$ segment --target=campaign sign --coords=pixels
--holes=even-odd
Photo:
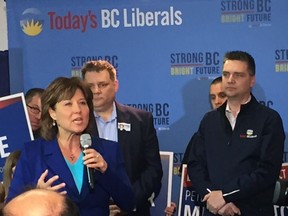
[[[280,172],[279,178],[282,179],[287,179],[288,181],[288,163],[282,163],[282,166]]]
[[[274,205],[274,215],[277,216],[287,216],[288,214],[288,207],[286,206],[282,206]],[[283,163],[280,171],[279,179],[286,180],[288,180],[288,163]],[[288,188],[286,189],[287,191],[288,189]]]
[[[181,182],[180,194],[179,203],[179,212],[178,216],[200,216],[203,214],[203,210],[201,206],[201,199],[194,189],[187,173],[187,165],[183,165],[183,169],[182,173]],[[287,216],[288,214],[288,207],[286,206],[282,206],[274,205],[274,216]],[[279,178],[282,179],[288,180],[288,163],[283,163],[280,172]],[[287,190],[288,192],[288,187]]]
[[[179,201],[178,216],[201,216],[203,213],[203,203],[201,202],[201,198],[197,192],[195,190],[189,178],[187,171],[187,165],[183,164],[182,170],[181,183]]]
[[[161,180],[162,185],[161,190],[158,196],[154,202],[155,203],[151,202],[152,204],[151,211],[151,215],[154,216],[164,215],[164,211],[167,206],[170,205],[171,201],[172,180],[173,160],[173,152],[160,151],[161,162],[162,164],[163,173],[162,182]]]
[[[0,128],[0,153],[1,157],[0,162],[0,180],[3,181],[3,166],[4,168],[6,158],[10,155],[10,153],[16,150],[21,150],[23,143],[32,140],[33,136],[30,124],[26,107],[23,93],[20,93],[8,96],[0,98],[0,123],[1,121]]]
[[[199,207],[204,204],[202,202],[201,204],[201,199],[194,189],[187,173],[187,165],[185,164],[184,163],[183,167],[181,179],[180,195],[179,199],[179,203],[178,216],[201,216],[203,213],[203,207]],[[288,214],[288,206],[282,206],[274,205],[274,216],[287,216]],[[288,181],[288,163],[283,163],[280,172],[279,178],[282,179],[287,179]],[[288,187],[287,190],[288,192]]]

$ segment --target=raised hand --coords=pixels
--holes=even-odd
[[[39,179],[38,180],[37,184],[37,188],[50,190],[58,192],[60,189],[64,188],[66,184],[64,183],[63,183],[56,185],[52,186],[52,185],[55,181],[59,179],[59,176],[57,175],[54,176],[49,179],[45,182],[45,178],[46,178],[48,174],[48,170],[46,169],[41,175]],[[61,191],[60,194],[65,194],[68,192],[66,191]]]

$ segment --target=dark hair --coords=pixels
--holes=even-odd
[[[17,163],[19,159],[21,152],[20,150],[16,150],[12,152],[11,152],[9,156],[6,158],[4,167],[3,176],[3,183],[5,194],[5,200],[8,194],[9,188],[11,184],[12,178],[12,169]]]
[[[40,88],[32,88],[28,90],[25,95],[25,100],[26,104],[30,103],[30,102],[35,95],[39,95],[41,98],[42,93],[43,95],[44,89]]]
[[[256,72],[256,67],[254,59],[249,53],[242,51],[232,51],[225,53],[224,60],[223,59],[223,64],[228,60],[238,60],[247,63],[248,68],[250,76],[255,76]]]
[[[5,202],[5,190],[4,186],[2,182],[0,182],[0,207],[1,209],[1,205]]]
[[[86,62],[82,69],[81,70],[82,74],[82,78],[85,79],[85,74],[88,72],[96,72],[98,73],[104,70],[107,70],[109,74],[110,79],[113,81],[115,81],[117,79],[116,74],[116,70],[113,65],[108,62],[108,61],[103,60],[99,60],[97,61],[90,61]]]
[[[80,214],[79,210],[77,206],[68,196],[64,196],[64,202],[63,209],[61,213],[61,216],[80,216]]]
[[[50,116],[49,112],[49,108],[55,109],[56,103],[67,99],[71,99],[74,95],[77,89],[81,90],[87,102],[89,109],[90,113],[89,118],[89,122],[87,128],[82,133],[88,133],[93,134],[93,130],[95,127],[95,120],[93,112],[93,95],[90,89],[86,83],[77,77],[68,78],[64,77],[58,77],[50,84],[44,92],[41,99],[42,108],[41,117],[41,133],[42,137],[46,140],[51,140],[56,137],[58,132],[58,128],[53,126],[53,120]]]
[[[222,83],[222,76],[218,76],[220,77],[217,77],[214,79],[212,81],[210,85],[210,86],[218,83]]]

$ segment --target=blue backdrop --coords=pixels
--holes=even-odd
[[[221,74],[222,58],[226,51],[235,50],[245,50],[254,56],[257,64],[256,83],[253,91],[258,100],[279,112],[283,119],[284,125],[287,132],[287,105],[288,47],[287,43],[288,33],[288,0],[282,0],[194,0],[137,0],[132,1],[92,0],[73,1],[69,0],[9,0],[7,3],[11,93],[26,91],[32,87],[46,87],[56,76],[78,76],[84,61],[95,59],[107,59],[117,68],[120,87],[117,98],[120,102],[153,112],[161,151],[174,151],[174,171],[172,200],[178,201],[180,179],[177,175],[177,167],[180,163],[186,146],[192,135],[196,131],[203,114],[210,109],[208,94],[209,85],[212,79]],[[288,147],[286,140],[285,151]],[[287,161],[285,152],[284,161]]]

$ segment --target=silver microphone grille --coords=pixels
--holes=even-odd
[[[83,149],[84,148],[89,148],[91,146],[92,142],[90,134],[82,134],[80,137],[80,143]]]

